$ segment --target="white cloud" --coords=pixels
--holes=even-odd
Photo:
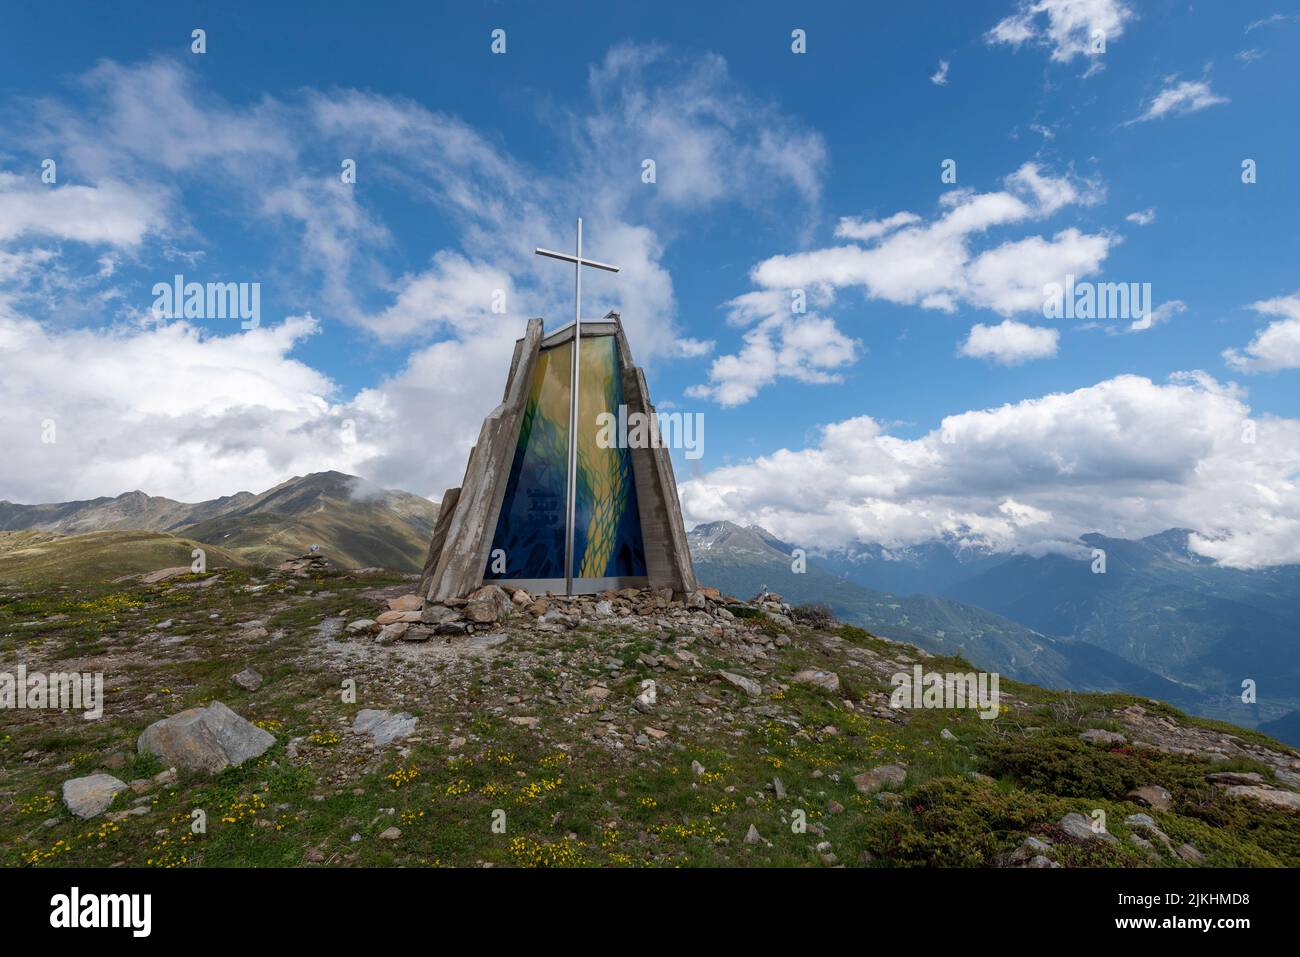
[[[934,85],[944,86],[948,84],[949,61],[941,59],[940,58],[936,72],[930,76],[930,80]]]
[[[920,221],[921,217],[914,213],[902,211],[884,219],[867,221],[852,217],[842,217],[835,230],[836,237],[868,242],[878,239],[903,226],[911,225]]]
[[[1251,22],[1246,25],[1244,32],[1249,33],[1259,28],[1282,23],[1300,21],[1300,14],[1287,15],[1279,13],[1274,14]]]
[[[1156,221],[1156,214],[1154,208],[1147,208],[1147,209],[1136,211],[1129,214],[1125,217],[1126,221],[1131,222],[1140,226],[1147,226]]]
[[[972,327],[967,338],[958,351],[966,357],[987,359],[1006,366],[1019,365],[1032,360],[1056,356],[1059,340],[1059,330],[1036,327],[1008,319],[995,326],[979,324]]]
[[[1300,292],[1291,295],[1252,303],[1250,308],[1262,315],[1283,317],[1262,329],[1243,350],[1229,348],[1223,352],[1224,361],[1235,371],[1249,374],[1300,368]]]
[[[42,184],[36,177],[21,178],[11,173],[0,172],[0,241],[28,238],[52,238],[86,243],[125,247],[136,247],[148,234],[164,225],[163,202],[155,190],[143,191],[114,180],[104,180],[95,186]]]
[[[1210,106],[1230,102],[1227,98],[1213,93],[1208,80],[1188,80],[1180,81],[1175,77],[1167,77],[1163,88],[1148,102],[1144,111],[1137,117],[1125,123],[1129,125],[1163,118],[1167,116],[1180,116],[1201,110]]]
[[[1017,49],[1027,43],[1050,48],[1052,61],[1068,62],[1077,56],[1092,56],[1094,37],[1100,34],[1108,44],[1122,35],[1126,23],[1134,17],[1133,9],[1123,0],[1019,0],[1015,12],[998,22],[985,36],[989,44],[1008,44]]]
[[[988,193],[956,188],[940,196],[940,214],[929,222],[906,210],[882,219],[841,218],[835,236],[860,242],[770,257],[751,269],[751,279],[758,288],[729,302],[731,324],[743,326],[764,319],[759,331],[747,333],[740,353],[715,359],[707,382],[690,389],[694,397],[712,397],[729,405],[744,403],[776,378],[778,348],[773,334],[788,327],[791,297],[799,291],[814,299],[824,313],[834,302],[837,290],[860,288],[871,298],[951,313],[961,304],[992,310],[1007,317],[1026,312],[1042,312],[1044,286],[1069,274],[1081,277],[1097,272],[1116,238],[1067,228],[1048,238],[1037,236],[1005,241],[976,254],[971,245],[990,229],[1045,218],[1070,205],[1091,205],[1101,200],[1101,186],[1069,176],[1054,176],[1030,161],[1003,179],[1005,189]],[[834,360],[834,369],[853,360],[857,351],[823,314],[823,333],[836,348],[811,353],[808,361],[793,364],[802,382],[839,381],[822,366],[808,366],[823,357]],[[1004,337],[1027,326],[1015,324],[991,335]],[[1045,333],[1037,337],[1040,354]],[[986,334],[976,334],[976,347]]]
[[[1188,308],[1182,300],[1175,299],[1162,303],[1154,308],[1148,315],[1131,322],[1128,331],[1133,332],[1144,331],[1167,321],[1176,315],[1183,314]]]
[[[696,385],[687,389],[687,395],[694,398],[711,398],[723,407],[733,407],[749,401],[756,396],[759,390],[782,377],[806,383],[821,384],[841,381],[840,375],[834,371],[854,361],[860,348],[860,343],[844,335],[831,320],[811,314],[791,315],[787,307],[784,313],[771,314],[745,333],[743,346],[738,354],[718,357],[711,365],[708,385]]]
[[[1256,416],[1256,442],[1242,442],[1243,426],[1252,416],[1242,392],[1200,373],[1187,373],[1160,384],[1138,376],[1119,376],[1082,389],[949,416],[934,430],[913,440],[891,435],[881,423],[865,416],[826,425],[816,446],[798,450],[783,449],[739,465],[717,469],[681,484],[683,504],[689,521],[728,520],[759,523],[786,540],[831,547],[864,540],[900,546],[950,534],[1001,549],[1055,548],[1091,531],[1132,538],[1179,526],[1197,529],[1206,537],[1201,550],[1236,565],[1300,562],[1300,420]]]
[[[1009,314],[1041,308],[1043,284],[1071,272],[1078,276],[1097,270],[1114,240],[1068,228],[1048,240],[1038,237],[1002,243],[976,255],[970,248],[973,241],[990,228],[1048,216],[1069,204],[1091,204],[1100,198],[1096,186],[1044,173],[1035,163],[1027,163],[1005,179],[1006,190],[983,194],[968,190],[951,190],[941,197],[942,215],[926,224],[909,212],[876,221],[841,220],[838,236],[864,239],[867,245],[840,246],[769,258],[752,269],[755,284],[770,289],[862,287],[869,297],[952,312],[960,302]]]
[[[561,172],[542,171],[509,154],[495,135],[409,100],[350,90],[312,90],[236,103],[210,93],[199,71],[169,59],[128,66],[105,62],[79,79],[73,96],[45,96],[14,125],[0,118],[0,136],[59,157],[60,180],[86,185],[42,187],[0,172],[0,404],[7,409],[0,444],[14,451],[0,480],[0,497],[42,502],[136,489],[190,500],[269,486],[292,473],[335,467],[430,495],[458,482],[482,417],[498,402],[511,350],[527,316],[543,315],[554,329],[572,317],[572,270],[533,255],[534,246],[569,247],[573,237],[572,210],[584,212],[587,253],[623,267],[618,276],[584,275],[584,318],[620,309],[638,363],[708,357],[715,343],[684,334],[664,256],[668,244],[698,216],[732,203],[786,224],[807,214],[820,195],[827,154],[822,139],[773,106],[742,94],[718,57],[676,57],[661,48],[618,46],[591,70],[590,101],[544,117],[563,139],[549,158]],[[243,334],[179,324],[159,328],[141,320],[149,303],[121,302],[122,272],[157,263],[164,279],[184,260],[187,274],[214,260],[202,229],[214,208],[223,223],[273,245],[274,300],[310,303],[317,319],[290,319]],[[340,319],[375,338],[374,349],[397,344],[409,349],[400,368],[349,398],[293,353],[313,331]],[[814,320],[799,328],[767,327],[774,348],[771,376],[829,378],[848,345]],[[394,190],[438,224],[448,243],[405,271],[401,250],[373,198]],[[84,329],[56,310],[55,293],[82,301]],[[49,238],[109,246],[75,257]],[[341,157],[357,158],[358,187],[339,181]],[[641,159],[658,160],[658,183],[641,183]],[[43,419],[57,421],[58,444],[38,442]],[[354,421],[358,443],[340,439],[344,419]],[[505,315],[491,312],[496,291],[504,292]]]
[[[260,491],[295,473],[356,463],[339,441],[340,408],[330,400],[335,389],[330,380],[288,354],[319,327],[309,315],[233,335],[215,335],[183,321],[148,329],[117,327],[104,330],[50,330],[31,320],[0,316],[0,404],[9,411],[0,420],[0,442],[9,454],[4,496],[28,502],[115,494],[133,489],[206,498],[244,489]],[[54,443],[41,441],[47,419],[55,425]]]

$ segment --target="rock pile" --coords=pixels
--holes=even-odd
[[[357,636],[372,635],[377,642],[425,642],[437,636],[447,641],[477,632],[497,630],[504,624],[539,632],[562,632],[585,625],[690,635],[716,644],[737,642],[748,648],[741,657],[763,657],[766,651],[790,644],[786,633],[796,631],[790,608],[779,595],[766,593],[747,603],[721,595],[716,589],[704,588],[685,594],[674,594],[671,589],[616,588],[598,594],[577,596],[535,595],[521,589],[510,590],[489,583],[465,597],[427,603],[417,595],[408,594],[388,600],[388,609],[373,619],[361,618],[347,623],[346,632]],[[837,681],[833,675],[818,676],[827,686]],[[746,693],[758,694],[757,688],[745,688]]]
[[[289,573],[298,577],[305,577],[330,571],[332,567],[327,558],[319,552],[311,551],[296,558],[290,559],[277,566],[279,571]]]

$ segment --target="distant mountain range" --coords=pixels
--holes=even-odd
[[[379,567],[416,572],[422,567],[438,512],[438,504],[406,492],[379,488],[357,477],[332,470],[293,478],[259,494],[243,492],[200,503],[185,503],[136,491],[114,497],[54,504],[20,505],[0,500],[0,530],[60,532],[69,535],[129,529],[171,533],[214,546],[252,563],[275,564],[319,544],[331,560],[343,567]]]
[[[1300,566],[1250,570],[1221,567],[1189,551],[1187,530],[1174,529],[1136,541],[1089,535],[1079,541],[1082,558],[999,554],[945,540],[899,549],[869,544],[835,552],[809,555],[803,575],[791,572],[791,545],[762,529],[721,522],[697,526],[689,535],[699,577],[742,596],[764,584],[797,602],[824,602],[843,619],[934,651],[959,651],[976,665],[1047,686],[1080,690],[1121,689],[1170,700],[1198,713],[1248,726],[1280,721],[1283,740],[1294,723],[1287,714],[1300,709],[1300,645],[1294,623],[1300,619]],[[1241,702],[1242,681],[1254,680],[1259,703]],[[1092,549],[1106,552],[1106,573],[1093,574]]]
[[[826,605],[842,620],[884,636],[912,643],[938,654],[959,654],[981,667],[1029,682],[1053,687],[1095,691],[1126,690],[1189,706],[1197,696],[1194,692],[1095,646],[1053,637],[976,606],[930,595],[901,596],[863,586],[832,574],[815,558],[808,559],[805,571],[794,572],[790,555],[793,547],[757,526],[742,527],[728,521],[698,525],[687,535],[699,580],[731,594],[749,598],[763,585],[795,604],[818,603]]]
[[[1281,739],[1300,745],[1300,565],[1248,570],[1221,567],[1189,551],[1187,530],[1173,529],[1137,541],[1084,535],[1078,557],[997,553],[950,539],[897,548],[867,543],[831,552],[809,547],[805,570],[795,574],[789,544],[758,527],[716,521],[696,527],[687,535],[700,581],[745,598],[764,585],[795,603],[823,602],[845,621],[938,653],[959,653],[976,665],[1043,686],[1090,691],[1123,690],[1169,701],[1194,712],[1250,727],[1264,726]],[[385,489],[341,472],[321,472],[289,480],[260,494],[243,492],[200,503],[184,503],[135,491],[111,498],[43,505],[0,504],[0,530],[15,533],[0,545],[0,577],[47,563],[51,569],[69,568],[70,555],[127,553],[185,556],[194,541],[218,550],[222,563],[275,564],[318,543],[338,566],[420,570],[438,513],[437,504],[410,493]],[[102,533],[71,552],[51,537]],[[1259,703],[1241,703],[1242,682],[1254,681]],[[1092,549],[1106,552],[1106,572],[1092,574]],[[149,531],[156,537],[103,538],[102,532]]]

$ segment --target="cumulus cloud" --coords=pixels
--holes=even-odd
[[[0,396],[9,414],[0,441],[15,451],[0,483],[0,497],[46,501],[135,489],[191,499],[269,486],[293,472],[336,467],[434,496],[458,482],[482,417],[499,401],[505,369],[524,317],[543,315],[553,329],[572,317],[572,270],[532,255],[534,246],[570,247],[573,208],[586,214],[587,252],[623,267],[618,277],[584,276],[585,318],[618,309],[639,362],[708,357],[714,343],[685,333],[664,255],[689,220],[733,203],[761,216],[801,216],[818,201],[827,158],[823,140],[772,105],[741,93],[720,57],[677,57],[666,49],[623,44],[591,68],[588,102],[545,116],[559,140],[551,157],[561,172],[539,171],[466,122],[406,99],[353,90],[304,90],[241,102],[215,95],[191,66],[167,58],[127,66],[106,61],[76,80],[70,94],[50,94],[3,118],[0,133],[58,157],[61,185],[49,188],[0,170]],[[147,321],[147,302],[133,304],[111,283],[169,279],[180,261],[192,272],[213,259],[206,229],[212,216],[273,250],[274,301],[310,304],[313,318],[271,319],[251,332]],[[324,328],[378,351],[401,346],[402,365],[349,397],[297,356],[313,333]],[[776,354],[771,375],[817,376],[845,348],[814,321],[802,329],[770,329]],[[373,198],[393,190],[439,223],[448,242],[409,266]],[[658,159],[654,202],[639,177],[644,156]],[[357,187],[340,181],[339,156],[358,158]],[[59,443],[40,444],[40,421],[56,421]],[[74,294],[84,316],[55,308]],[[466,369],[501,370],[499,375],[466,375]],[[107,394],[92,402],[89,385]]]
[[[1262,565],[1300,561],[1300,420],[1260,416],[1254,418],[1241,390],[1199,373],[1179,373],[1164,385],[1139,376],[1118,376],[1085,388],[948,416],[933,431],[912,440],[891,434],[883,424],[866,416],[826,424],[816,446],[777,452],[689,479],[680,488],[689,521],[724,520],[759,523],[784,539],[829,548],[864,541],[903,546],[945,535],[1003,550],[1059,550],[1089,531],[1134,538],[1172,527],[1196,528],[1201,551],[1233,565]],[[1249,422],[1255,442],[1242,441]]]
[[[1228,98],[1217,95],[1212,90],[1208,80],[1188,80],[1180,81],[1175,77],[1169,77],[1160,91],[1148,101],[1142,113],[1125,124],[1129,125],[1159,119],[1169,116],[1185,115],[1211,106],[1229,102]]]
[[[1056,356],[1059,340],[1059,330],[1036,327],[1008,319],[995,326],[980,324],[974,325],[959,350],[960,354],[968,357],[985,359],[1007,366],[1019,365],[1031,360]]]
[[[841,381],[840,369],[852,363],[861,351],[861,343],[843,334],[831,319],[818,314],[818,307],[829,301],[824,294],[815,293],[811,302],[814,311],[794,312],[790,297],[774,290],[743,295],[728,304],[728,321],[730,325],[750,327],[743,337],[743,344],[738,354],[719,356],[710,366],[709,383],[692,386],[685,393],[692,398],[708,398],[725,407],[735,407],[753,399],[762,388],[782,378],[813,384],[822,384]]]
[[[825,314],[834,304],[838,290],[860,289],[870,298],[952,313],[962,304],[992,310],[1008,318],[1027,312],[1042,312],[1044,286],[1071,274],[1080,277],[1097,272],[1116,239],[1106,234],[1089,234],[1070,227],[1047,238],[1038,235],[1002,242],[979,251],[972,247],[991,229],[1047,218],[1067,207],[1094,205],[1103,197],[1100,185],[1069,175],[1056,175],[1029,161],[1003,179],[1003,189],[984,193],[958,188],[942,194],[939,214],[929,221],[907,210],[880,219],[840,218],[834,235],[856,243],[772,256],[751,269],[751,279],[758,288],[728,303],[732,324],[744,325],[761,318],[764,324],[746,334],[741,352],[714,360],[708,382],[691,388],[690,394],[736,405],[747,401],[782,373],[807,382],[839,381],[829,370],[850,363],[858,352],[852,340],[837,329]],[[1020,361],[1055,353],[1057,334],[1015,322],[998,327],[981,326],[972,331],[973,349],[988,358],[1014,355],[1013,338],[1019,339]],[[822,308],[814,327],[824,348],[809,350],[781,349],[793,324],[790,315],[791,296],[809,296]]]
[[[1151,225],[1156,219],[1156,214],[1154,208],[1147,208],[1147,209],[1136,211],[1129,214],[1125,217],[1126,221],[1142,226]]]
[[[1221,354],[1229,367],[1241,373],[1273,372],[1300,367],[1300,292],[1288,296],[1259,301],[1249,307],[1261,315],[1283,317],[1262,329],[1244,349],[1229,348]]]
[[[94,186],[42,184],[33,177],[22,178],[10,173],[0,172],[0,241],[24,238],[61,239],[84,243],[126,247],[138,246],[147,234],[158,229],[163,221],[163,201],[153,192],[130,187],[116,180],[105,180]]]
[[[1052,61],[1069,62],[1077,56],[1092,56],[1094,39],[1100,34],[1107,44],[1121,36],[1126,25],[1135,15],[1131,7],[1122,0],[1020,0],[1014,12],[997,23],[985,36],[986,42],[993,44],[1007,44],[1017,49],[1026,43],[1050,49]]]

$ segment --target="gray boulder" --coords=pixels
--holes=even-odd
[[[414,732],[418,719],[406,713],[394,714],[385,710],[373,709],[363,709],[357,714],[351,729],[354,733],[370,733],[375,747],[382,747],[397,739],[406,737]]]
[[[140,735],[137,745],[139,753],[155,755],[168,765],[216,774],[229,766],[237,766],[264,753],[276,742],[274,736],[237,715],[221,702],[215,701],[207,707],[192,708],[153,723]]]
[[[1089,841],[1100,840],[1112,844],[1117,843],[1116,838],[1105,830],[1095,830],[1092,821],[1079,812],[1070,812],[1060,820],[1059,825],[1070,837],[1080,841]]]
[[[251,668],[247,668],[233,676],[231,680],[239,687],[251,692],[257,690],[262,686],[263,680],[262,676],[255,670]]]
[[[798,672],[793,679],[796,683],[805,684],[821,688],[829,692],[837,692],[840,688],[840,680],[838,675],[833,672],[809,669]]]
[[[887,786],[895,786],[900,785],[905,781],[907,772],[906,766],[899,764],[891,764],[875,768],[857,775],[852,778],[854,784],[858,791],[864,795],[878,792]]]
[[[92,818],[102,813],[112,802],[116,794],[128,788],[126,783],[104,772],[91,775],[67,780],[62,785],[62,798],[65,805],[74,816],[83,819]]]

